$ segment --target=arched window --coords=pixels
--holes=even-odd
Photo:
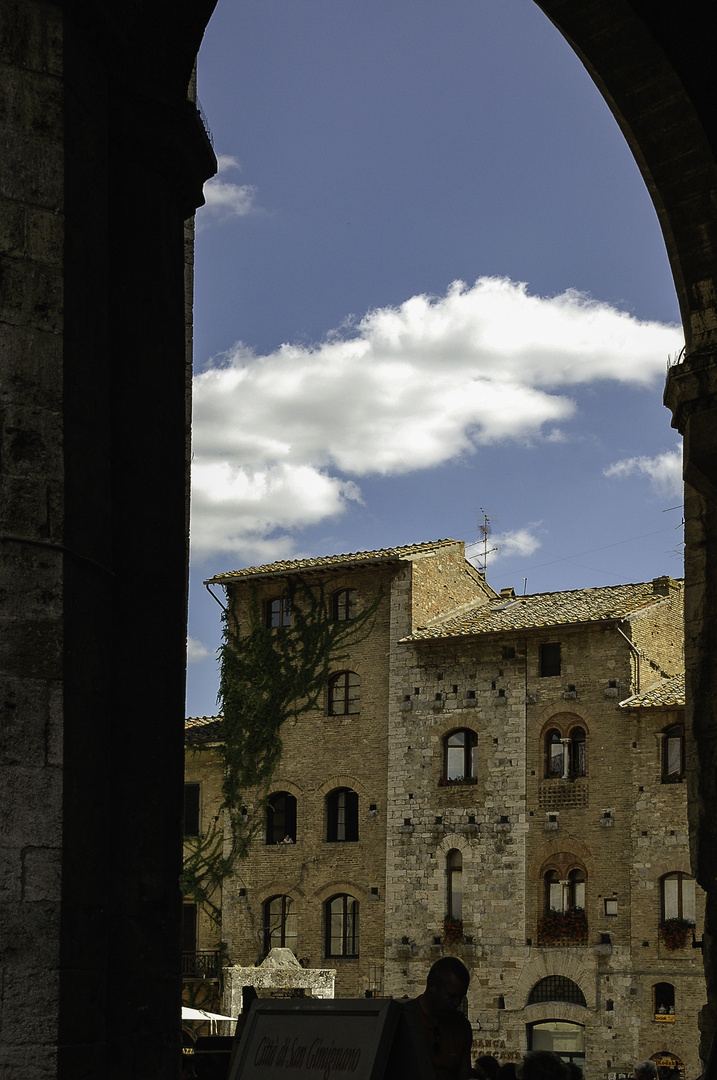
[[[676,872],[665,875],[661,880],[661,894],[662,920],[679,919],[695,924],[695,882],[693,878],[681,872]]]
[[[292,625],[291,609],[291,602],[287,597],[281,596],[275,596],[266,601],[266,624],[268,628],[289,627]]]
[[[545,777],[567,779],[587,776],[586,732],[583,727],[570,725],[570,717],[567,715],[553,719],[553,723],[562,718],[565,722],[559,727],[552,727],[545,733],[543,746],[544,750]]]
[[[327,841],[358,841],[358,794],[354,790],[343,787],[331,791],[326,799],[327,821]]]
[[[586,776],[586,738],[584,729],[580,727],[572,728],[569,736],[570,740],[570,769],[569,773],[571,777]]]
[[[360,678],[356,673],[349,671],[343,671],[331,677],[328,686],[328,715],[347,715],[358,714],[360,710]]]
[[[335,621],[348,621],[356,617],[357,595],[357,590],[352,588],[347,588],[335,591],[332,595],[331,600],[331,605],[332,619]]]
[[[585,873],[580,869],[574,869],[570,871],[568,878],[568,908],[585,909]]]
[[[463,916],[462,903],[463,894],[462,877],[463,864],[462,853],[457,849],[452,849],[447,856],[446,864],[447,886],[447,917],[452,920],[461,921]]]
[[[266,844],[296,843],[296,818],[297,804],[296,799],[291,793],[283,791],[273,793],[269,798],[267,807],[266,832]]]
[[[534,985],[530,993],[527,1004],[531,1005],[546,1002],[564,1002],[587,1007],[585,997],[579,985],[567,977],[555,975],[544,978]]]
[[[264,905],[264,948],[267,953],[272,948],[284,948],[295,949],[297,934],[297,920],[294,900],[288,895],[277,895],[266,901]]]
[[[662,745],[662,783],[678,783],[685,777],[685,768],[684,726],[680,724],[675,724],[665,730]]]
[[[559,731],[553,729],[547,733],[545,741],[546,777],[561,777],[563,774],[563,748]]]
[[[545,873],[544,880],[545,911],[567,912],[573,909],[585,909],[585,886],[586,880],[584,871],[580,868],[571,869],[565,878],[561,878],[559,873],[556,869],[552,868]]]
[[[544,878],[545,890],[545,911],[563,911],[564,899],[563,886],[557,871],[551,869],[546,873]]]
[[[354,897],[347,894],[339,894],[328,900],[325,907],[326,957],[354,957],[359,955],[359,901]]]
[[[656,1019],[662,1019],[675,1015],[675,989],[673,985],[669,983],[662,982],[654,985],[652,989],[653,993],[653,1008]]]
[[[477,773],[476,751],[477,739],[476,733],[468,729],[460,729],[447,736],[444,740],[444,778],[448,781],[464,781],[475,780]]]

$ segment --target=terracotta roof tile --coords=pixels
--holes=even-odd
[[[681,672],[671,678],[663,680],[658,684],[639,694],[633,696],[620,703],[621,708],[675,707],[685,706],[685,673]]]
[[[399,547],[330,555],[322,557],[278,561],[273,563],[220,573],[205,581],[205,584],[217,583],[222,584],[237,580],[292,573],[304,570],[318,570],[326,567],[360,565],[365,563],[397,561],[411,556],[458,543],[450,538],[436,541],[419,543]]]
[[[185,719],[185,745],[202,745],[220,742],[222,737],[222,728],[223,716],[214,716],[192,717]]]
[[[498,597],[476,606],[460,615],[418,630],[403,641],[412,641],[455,637],[581,623],[608,621],[622,619],[649,605],[662,601],[664,596],[654,592],[652,582],[639,583],[569,591],[536,594],[512,598]]]

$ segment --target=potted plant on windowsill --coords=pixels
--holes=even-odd
[[[452,918],[447,916],[444,920],[443,925],[443,934],[444,942],[448,944],[453,944],[463,942],[464,938],[463,931],[463,925],[462,920]]]
[[[659,933],[666,949],[673,951],[684,948],[690,933],[695,927],[694,923],[681,918],[671,918],[663,920],[659,928]]]
[[[564,911],[560,911],[552,909],[544,913],[538,921],[538,943],[545,946],[578,945],[586,944],[588,931],[587,920],[584,908],[570,908]]]

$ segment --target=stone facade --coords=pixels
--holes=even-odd
[[[241,626],[251,594],[264,604],[280,594],[291,574],[320,575],[327,595],[354,588],[360,605],[382,595],[373,629],[341,665],[360,677],[360,706],[356,712],[330,716],[330,700],[282,731],[283,753],[271,789],[296,797],[295,843],[276,843],[263,833],[223,890],[222,931],[230,966],[256,964],[272,945],[290,945],[303,965],[336,968],[336,996],[419,994],[431,963],[446,952],[460,956],[473,974],[466,1007],[475,1032],[475,1051],[511,1061],[547,1039],[585,1064],[589,1076],[629,1073],[635,1061],[659,1055],[675,1061],[689,1080],[699,1074],[697,1013],[706,996],[700,956],[690,943],[668,950],[659,930],[677,896],[702,934],[703,898],[689,875],[684,747],[674,733],[683,721],[684,697],[656,693],[682,673],[682,584],[668,578],[627,586],[520,597],[508,588],[499,597],[464,558],[462,544],[442,543],[258,568],[217,577]],[[341,788],[357,792],[357,839],[340,842],[330,835],[331,795]],[[358,900],[359,940],[341,944],[328,931],[333,897]],[[665,773],[667,739],[680,756],[679,776]],[[282,923],[292,940],[276,937]]]

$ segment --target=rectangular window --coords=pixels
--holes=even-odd
[[[200,785],[197,783],[186,783],[184,786],[184,821],[183,832],[185,836],[198,836],[200,833]]]
[[[197,951],[197,905],[184,903],[183,908],[182,933],[182,951],[186,953],[193,953]]]
[[[605,898],[604,903],[605,916],[616,916],[618,913],[618,901],[614,898]]]
[[[552,677],[561,675],[561,646],[559,642],[557,643],[547,643],[539,646],[539,671],[540,677]]]

